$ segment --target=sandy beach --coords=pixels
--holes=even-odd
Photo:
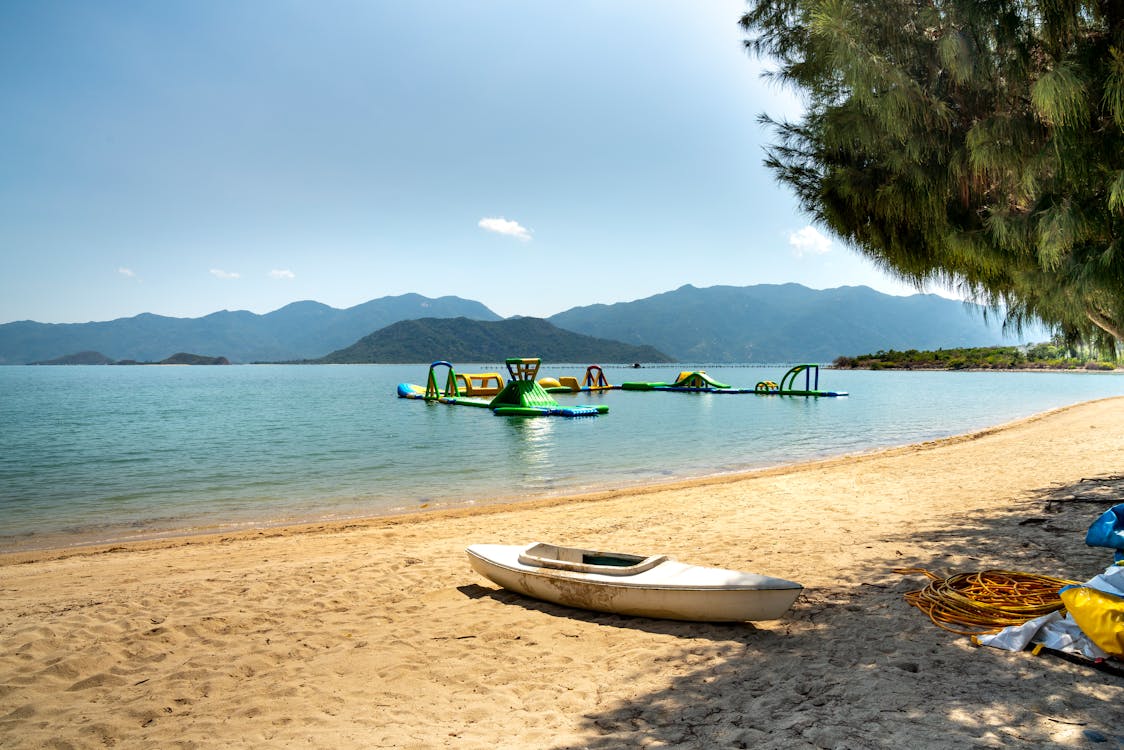
[[[892,572],[913,566],[944,574],[998,568],[1086,580],[1111,562],[1111,551],[1084,546],[1084,531],[1101,512],[1124,498],[1124,398],[1066,408],[998,428],[937,442],[714,480],[460,511],[142,543],[134,546],[18,554],[0,557],[0,746],[7,748],[179,747],[488,748],[852,748],[1081,747],[1124,747],[1124,679],[1057,658],[973,647],[967,638],[940,630],[901,598],[925,580]],[[703,624],[631,618],[568,609],[503,592],[471,571],[462,549],[476,542],[517,544],[536,540],[631,552],[662,552],[687,562],[752,571],[799,581],[807,588],[784,619],[750,624]]]

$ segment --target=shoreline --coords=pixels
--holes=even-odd
[[[926,580],[894,569],[921,568],[943,574],[995,568],[1086,580],[1109,565],[1112,552],[1083,545],[1087,525],[1124,494],[1124,396],[1065,407],[950,438],[715,479],[521,503],[51,553],[0,564],[0,746],[271,747],[283,746],[492,749],[496,747],[611,750],[622,747],[908,747],[921,749],[1079,746],[1093,733],[1118,736],[1121,679],[1065,660],[973,647],[968,639],[942,631],[902,599]],[[560,607],[504,592],[472,572],[463,551],[471,543],[528,543],[534,540],[629,552],[659,552],[688,563],[744,570],[800,582],[805,590],[781,620],[715,624],[632,618]]]
[[[118,552],[163,549],[311,533],[330,533],[472,517],[613,500],[628,496],[640,496],[735,484],[754,479],[808,471],[825,470],[844,464],[853,464],[977,440],[989,435],[1046,419],[1053,415],[1104,402],[1124,401],[1124,396],[1115,396],[1072,404],[985,428],[937,439],[741,471],[612,487],[584,492],[564,492],[558,495],[547,494],[523,499],[499,499],[489,502],[473,500],[460,504],[402,512],[398,510],[337,519],[285,521],[274,524],[220,524],[213,530],[178,530],[154,531],[154,536],[128,540],[112,540],[0,552],[0,568],[10,565]]]

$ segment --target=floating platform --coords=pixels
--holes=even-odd
[[[609,383],[600,366],[596,365],[589,365],[581,381],[577,377],[563,376],[557,378],[547,377],[540,378],[537,382],[549,393],[597,392],[617,389],[620,388]]]
[[[784,375],[779,383],[772,381],[760,381],[752,388],[738,388],[716,381],[703,371],[682,371],[674,382],[625,382],[620,385],[621,390],[644,391],[663,391],[701,393],[770,395],[816,397],[836,397],[847,396],[848,392],[819,390],[819,364],[797,364]],[[804,375],[803,388],[799,388],[796,381],[800,374]]]
[[[430,364],[426,387],[408,383],[400,383],[397,387],[397,395],[402,398],[490,409],[494,414],[504,416],[555,416],[572,417],[595,416],[609,412],[606,405],[588,405],[562,406],[535,380],[542,360],[535,358],[508,358],[505,362],[510,378],[505,385],[499,373],[457,374],[451,363],[442,360]],[[438,387],[437,370],[447,369],[444,389]]]

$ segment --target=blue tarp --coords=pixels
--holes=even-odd
[[[1124,504],[1120,504],[1111,508],[1099,517],[1089,528],[1085,540],[1087,545],[1111,548],[1117,550],[1115,557],[1116,562],[1124,561]]]

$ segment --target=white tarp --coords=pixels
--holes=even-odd
[[[1108,658],[1107,654],[1089,639],[1080,628],[1068,615],[1064,617],[1057,611],[1016,626],[1010,626],[995,634],[977,636],[977,642],[984,645],[1011,651],[1020,651],[1033,643],[1064,652],[1079,654],[1093,660]],[[1120,597],[1124,597],[1124,566],[1112,565],[1101,574],[1092,578],[1083,585]]]

